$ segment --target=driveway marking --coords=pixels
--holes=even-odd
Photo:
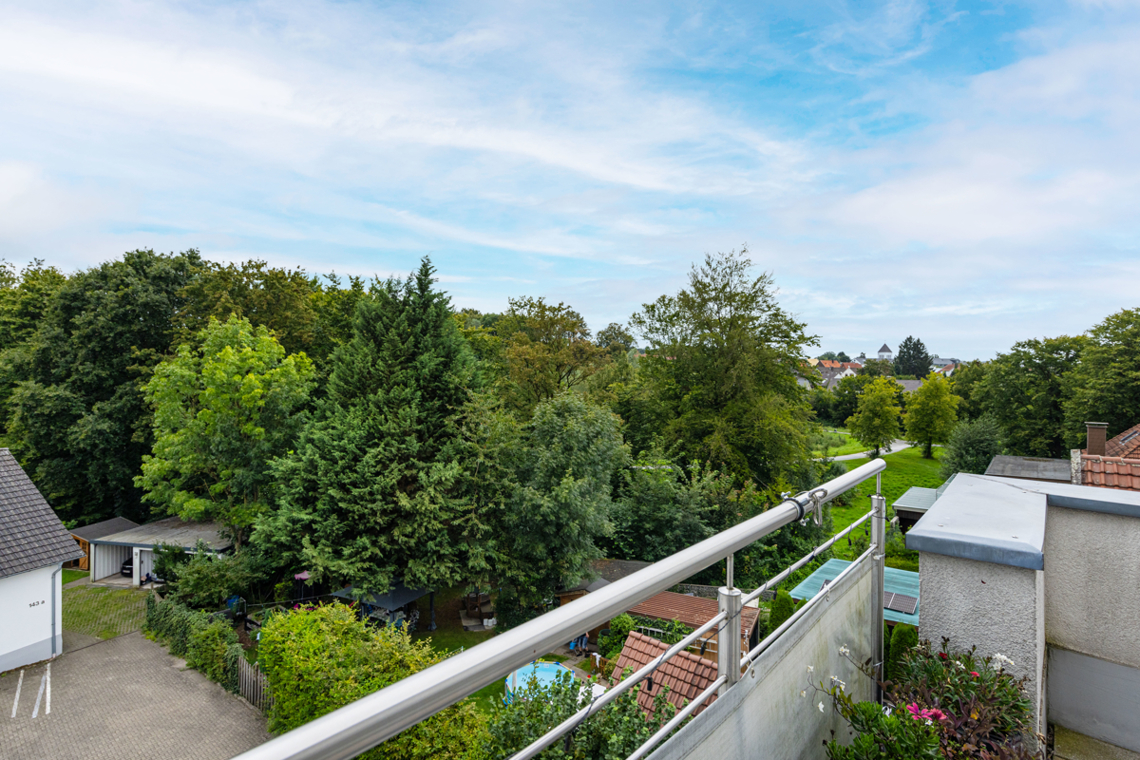
[[[45,670],[45,674],[41,678],[41,682],[34,708],[32,718],[37,718],[41,702],[44,692],[47,675]]]
[[[21,669],[19,676],[18,682],[12,709],[11,717],[15,718],[17,713],[18,703],[24,675],[24,671]]]
[[[46,666],[46,692],[45,711],[45,715],[50,714],[51,708],[51,663],[49,662]]]

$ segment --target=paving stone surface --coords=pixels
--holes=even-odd
[[[226,760],[270,739],[264,719],[256,710],[195,671],[184,669],[184,663],[135,632],[62,654],[49,665],[42,663],[0,676],[0,755],[6,760],[43,760],[47,758],[73,758],[87,760]]]

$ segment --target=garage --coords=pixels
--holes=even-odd
[[[219,524],[212,522],[186,522],[175,516],[91,540],[89,562],[92,582],[126,586],[129,580],[121,574],[125,563],[130,560],[129,585],[140,586],[149,574],[154,574],[154,550],[160,546],[176,546],[188,553],[195,553],[202,544],[211,552],[220,553],[232,548],[231,542],[222,536]]]

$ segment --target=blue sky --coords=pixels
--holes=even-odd
[[[509,296],[531,295],[572,304],[597,328],[625,319],[643,303],[683,285],[690,264],[705,253],[748,246],[757,267],[773,272],[784,305],[806,321],[825,349],[870,352],[914,334],[940,355],[984,359],[1024,338],[1081,332],[1116,310],[1140,306],[1140,5],[1130,2],[1018,3],[433,3],[63,3],[48,1],[0,7],[0,256],[19,264],[37,256],[72,271],[144,246],[166,251],[196,247],[213,260],[259,259],[318,272],[400,275],[430,253],[456,305],[500,311]]]

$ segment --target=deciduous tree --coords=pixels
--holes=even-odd
[[[1114,436],[1140,422],[1140,308],[1123,310],[1110,316],[1090,330],[1079,361],[1065,382],[1068,398],[1064,403],[1068,445],[1074,447],[1084,447],[1087,421],[1107,422],[1109,436]]]
[[[300,429],[302,410],[313,386],[314,369],[304,353],[285,356],[285,350],[264,326],[253,327],[248,319],[231,315],[224,324],[213,318],[196,337],[196,345],[182,344],[176,355],[160,362],[143,392],[154,410],[154,453],[143,457],[142,472],[134,482],[147,493],[143,498],[159,510],[189,520],[218,519],[239,551],[256,517],[268,508],[273,482],[269,463],[287,452]]]
[[[931,373],[920,387],[909,395],[905,417],[906,431],[909,440],[923,446],[923,457],[929,459],[933,457],[933,444],[946,442],[951,433],[957,419],[957,409],[960,399],[952,393],[950,381],[938,373]]]
[[[846,425],[857,440],[874,449],[874,457],[879,456],[881,448],[889,449],[891,442],[899,436],[900,431],[899,420],[901,408],[897,401],[898,384],[889,378],[877,378],[866,386],[859,399],[856,413],[846,421]]]

